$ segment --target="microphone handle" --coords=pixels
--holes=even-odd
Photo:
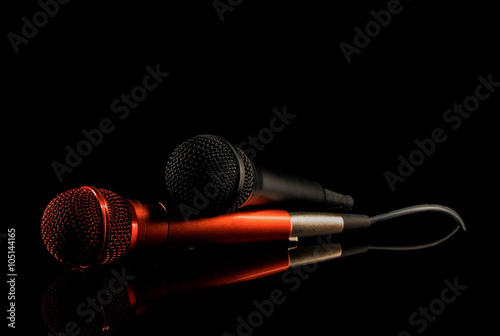
[[[353,200],[351,196],[340,194],[324,188],[317,182],[312,180],[293,175],[288,173],[271,170],[264,167],[255,166],[255,174],[254,187],[251,195],[242,206],[253,205],[259,205],[277,202],[283,202],[295,204],[299,204],[302,206],[313,206],[328,209],[341,209],[350,210],[353,205]]]
[[[305,212],[288,212],[284,210],[273,210],[269,209],[257,210],[246,210],[208,218],[198,218],[190,221],[186,221],[180,218],[170,218],[166,209],[161,203],[151,204],[142,203],[138,201],[129,200],[128,204],[132,220],[132,232],[128,252],[143,245],[151,247],[173,244],[222,243],[239,243],[287,240],[291,238],[321,236],[336,234],[349,230],[365,228],[369,227],[371,223],[369,217],[365,215]]]

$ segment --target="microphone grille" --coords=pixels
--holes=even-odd
[[[130,242],[132,229],[131,218],[125,199],[110,191],[102,189],[97,189],[103,196],[108,209],[109,217],[109,230],[104,238],[104,221],[100,203],[90,187],[82,187],[64,192],[55,197],[47,206],[42,217],[41,230],[42,239],[48,250],[59,261],[72,265],[87,266],[96,262],[106,264],[115,260],[122,256],[126,251]],[[107,244],[103,246],[106,238]]]
[[[178,146],[171,155],[166,165],[165,176],[167,188],[170,195],[174,200],[194,208],[204,215],[215,215],[236,210],[248,199],[252,191],[254,179],[254,171],[250,161],[240,148],[231,145],[223,139],[212,135],[200,135],[189,139]],[[241,191],[237,194],[238,187],[240,180],[238,159],[235,155],[236,150],[243,162],[245,176]]]

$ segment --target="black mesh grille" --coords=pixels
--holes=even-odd
[[[249,197],[252,191],[254,182],[254,169],[252,163],[243,151],[239,147],[235,147],[240,154],[243,159],[245,170],[245,175],[244,184],[238,198],[234,204],[230,211],[234,211],[244,204]]]
[[[187,140],[176,148],[167,162],[165,176],[167,188],[171,197],[178,202],[195,209],[204,215],[213,215],[225,213],[235,210],[245,202],[252,190],[254,177],[251,162],[241,150],[237,149],[243,158],[245,170],[245,178],[243,188],[239,195],[235,195],[239,182],[239,172],[238,161],[229,144],[217,137],[209,135],[200,135]]]

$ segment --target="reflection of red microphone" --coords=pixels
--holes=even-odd
[[[285,271],[292,267],[334,259],[343,256],[366,251],[368,247],[363,243],[356,242],[354,248],[339,242],[335,243],[321,241],[319,245],[297,246],[290,250],[285,246],[260,246],[257,250],[253,246],[235,247],[223,250],[203,249],[190,256],[172,255],[173,260],[160,260],[160,266],[141,267],[139,272],[134,266],[117,269],[101,268],[86,270],[75,268],[57,279],[47,289],[42,299],[42,314],[49,328],[57,335],[61,332],[91,336],[108,334],[116,330],[132,318],[142,315],[158,300],[167,298],[176,299],[173,295],[190,291],[221,286],[264,277]]]
[[[364,215],[302,212],[289,212],[282,210],[265,210],[243,211],[210,218],[199,218],[188,222],[170,215],[163,204],[159,203],[152,204],[126,199],[108,190],[85,186],[80,188],[68,190],[55,197],[46,208],[42,220],[42,237],[49,252],[62,262],[84,267],[94,264],[106,264],[118,259],[128,252],[144,247],[164,246],[170,244],[215,243],[234,243],[285,240],[295,237],[317,236],[341,233],[346,230],[366,227],[370,226],[370,218]]]

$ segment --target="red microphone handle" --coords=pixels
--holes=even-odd
[[[128,251],[143,246],[163,246],[167,244],[226,243],[236,243],[287,240],[290,236],[292,231],[292,223],[290,214],[284,210],[266,210],[240,211],[215,217],[194,219],[189,221],[175,218],[169,218],[166,208],[160,203],[148,204],[133,200],[127,200],[132,219],[132,236]]]
[[[170,221],[168,243],[239,243],[268,241],[287,240],[290,236],[292,228],[292,224],[290,214],[283,210],[255,210],[251,211],[241,211],[215,217],[207,218],[201,218],[187,222],[182,220]]]

